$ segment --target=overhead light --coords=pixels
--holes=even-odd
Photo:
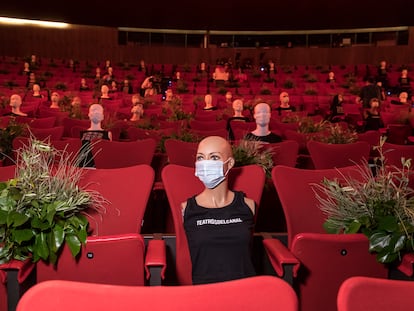
[[[70,26],[70,24],[61,22],[42,21],[36,20],[22,19],[18,18],[0,17],[0,24],[19,25],[26,25],[43,27],[54,28],[66,28]]]

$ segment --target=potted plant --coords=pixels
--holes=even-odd
[[[411,159],[402,159],[402,168],[387,165],[382,149],[385,139],[381,138],[380,145],[375,147],[378,151],[379,156],[377,160],[378,165],[372,170],[366,161],[356,166],[362,175],[360,180],[351,179],[344,175],[344,181],[332,180],[324,180],[322,184],[314,185],[315,193],[319,201],[321,210],[326,214],[327,218],[324,227],[328,233],[363,233],[369,238],[369,251],[376,253],[377,262],[390,263],[399,262],[404,254],[414,251],[414,192],[409,183],[411,172]]]
[[[16,122],[15,118],[12,117],[8,122],[7,126],[3,128],[0,128],[0,162],[1,162],[6,158],[12,158],[12,143],[15,138],[23,134],[23,133],[27,127],[25,124],[21,124]]]
[[[273,167],[273,155],[271,149],[264,147],[263,143],[253,140],[249,140],[241,139],[238,144],[232,146],[233,154],[235,161],[235,167],[239,167],[245,165],[256,164],[262,167],[265,171],[267,177],[271,178],[271,171]]]
[[[88,221],[84,214],[91,208],[100,211],[104,199],[98,193],[78,188],[78,182],[81,177],[82,170],[68,160],[68,156],[54,149],[50,144],[30,138],[27,144],[17,151],[16,177],[0,184],[0,264],[6,263],[12,260],[24,260],[28,259],[34,262],[41,260],[52,263],[56,263],[61,249],[66,243],[74,257],[81,251],[81,246],[85,243],[88,233]]]

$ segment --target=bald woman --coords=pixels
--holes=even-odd
[[[251,252],[252,232],[254,221],[255,204],[253,200],[246,198],[242,192],[231,191],[228,187],[227,174],[235,163],[230,144],[223,137],[211,136],[202,140],[199,144],[196,157],[196,176],[205,184],[205,189],[199,194],[182,203],[184,222],[192,263],[192,274],[193,284],[201,284],[219,282],[248,277],[256,274],[251,260]]]

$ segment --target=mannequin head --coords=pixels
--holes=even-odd
[[[254,118],[258,127],[268,127],[270,122],[271,113],[271,109],[269,105],[266,103],[259,103],[255,106],[254,111]]]
[[[102,105],[98,104],[93,104],[89,107],[89,111],[88,116],[90,120],[92,125],[100,125],[104,118],[104,110]]]
[[[205,108],[211,108],[212,106],[212,95],[210,94],[206,94],[205,97]]]
[[[238,99],[237,99],[233,101],[232,106],[234,112],[234,116],[242,116],[243,107],[243,103],[242,100]]]
[[[408,93],[406,92],[401,92],[399,95],[399,101],[402,103],[407,103],[408,99]]]
[[[22,100],[20,95],[16,94],[12,94],[10,98],[10,105],[12,108],[13,109],[18,109],[20,108],[22,104]]]
[[[231,103],[232,101],[232,93],[229,91],[227,91],[225,95],[226,102]]]
[[[59,101],[60,97],[58,93],[57,92],[53,92],[51,95],[51,103],[50,108],[59,108]]]
[[[225,139],[219,136],[209,136],[200,141],[198,147],[196,157],[196,162],[203,161],[203,160],[222,161],[223,163],[223,174],[227,175],[228,171],[234,166],[235,162],[233,155],[231,146],[229,142]]]
[[[282,92],[280,95],[280,106],[283,107],[289,107],[289,94],[286,92]]]

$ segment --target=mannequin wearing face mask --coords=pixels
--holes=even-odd
[[[369,109],[364,110],[364,129],[365,131],[372,130],[379,130],[382,126],[383,128],[383,123],[381,119],[380,113],[379,100],[376,98],[372,98],[369,103],[370,107]]]
[[[251,259],[250,242],[251,244],[255,204],[253,200],[244,197],[243,193],[232,191],[228,188],[227,175],[235,163],[230,144],[223,138],[216,136],[211,136],[202,140],[199,144],[196,157],[195,174],[205,186],[204,191],[182,203],[184,226],[187,237],[192,263],[192,272],[193,284],[201,284],[219,282],[247,277],[255,275],[255,271]]]
[[[94,163],[93,158],[91,151],[91,142],[94,140],[103,139],[108,140],[112,140],[112,133],[109,131],[103,129],[101,124],[104,118],[104,110],[101,104],[92,104],[89,108],[88,116],[91,122],[90,127],[86,130],[81,132],[81,137],[83,154],[84,158],[81,162],[81,166],[88,167],[94,167]]]
[[[278,115],[281,116],[282,116],[288,113],[296,111],[296,109],[295,107],[290,105],[289,102],[289,94],[286,92],[282,92],[280,95],[280,105],[275,109],[278,111]]]

